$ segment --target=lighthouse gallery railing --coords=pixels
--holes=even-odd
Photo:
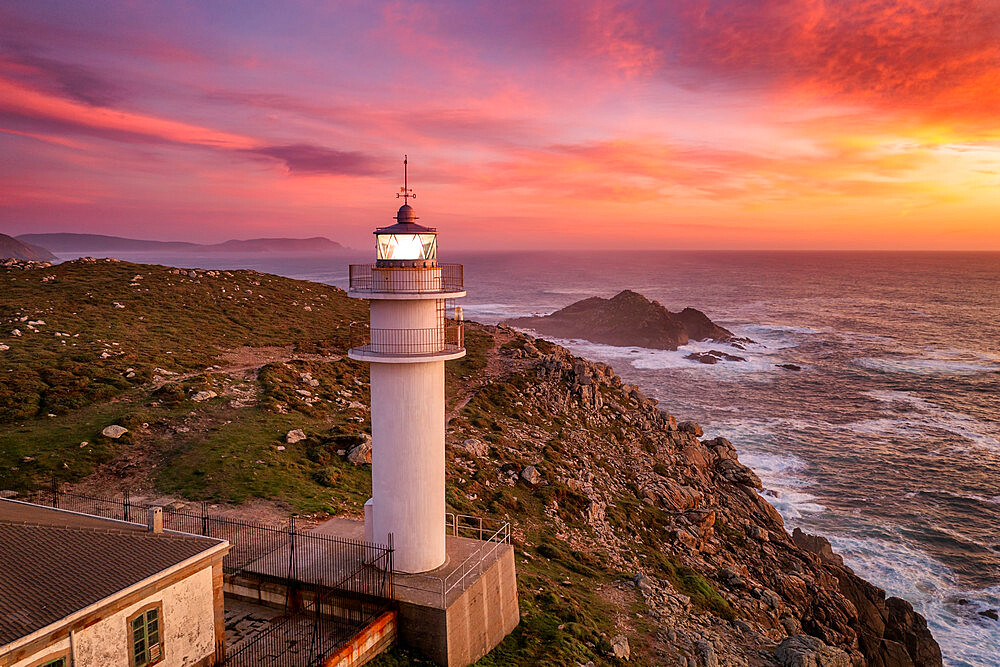
[[[433,268],[407,268],[403,267],[381,268],[373,264],[349,265],[349,287],[351,291],[366,292],[419,293],[455,292],[464,291],[464,279],[463,264],[438,264]],[[382,271],[392,271],[392,281],[385,286],[375,282],[375,269]],[[440,269],[440,276],[429,277],[428,273],[436,269]]]
[[[371,328],[365,323],[353,323],[350,328],[350,347],[374,354],[397,355],[429,355],[461,350],[464,346],[464,328],[462,322],[448,320],[443,326],[423,329],[403,329]]]

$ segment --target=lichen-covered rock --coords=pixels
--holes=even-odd
[[[776,651],[776,657],[781,667],[850,667],[851,663],[849,655],[839,648],[828,646],[818,638],[807,635],[797,635],[788,638],[781,642]]]
[[[537,485],[541,480],[541,473],[533,466],[529,465],[522,470],[521,477],[524,481],[530,485]]]
[[[366,434],[360,434],[364,438],[362,442],[348,451],[347,460],[351,463],[358,466],[371,463],[372,451],[372,444],[371,437]]]
[[[128,433],[128,429],[119,425],[109,425],[102,430],[102,435],[112,439],[117,439]]]
[[[623,635],[616,635],[611,642],[612,652],[615,657],[627,661],[630,657],[630,646],[627,638]]]
[[[477,438],[469,438],[461,442],[460,449],[473,456],[478,458],[485,457],[489,455],[490,448],[488,444]]]

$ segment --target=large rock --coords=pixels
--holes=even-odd
[[[630,656],[630,646],[627,638],[623,635],[616,635],[611,642],[612,651],[614,656],[622,660],[629,660]]]
[[[361,434],[363,438],[363,442],[349,450],[347,457],[348,461],[353,464],[358,466],[371,463],[372,453],[372,444],[371,437],[366,434]]]
[[[541,333],[563,338],[582,338],[595,342],[621,346],[637,346],[649,348],[674,350],[692,340],[709,340],[724,342],[739,340],[729,331],[715,324],[702,312],[687,307],[679,313],[672,313],[655,301],[651,301],[636,292],[626,290],[609,299],[594,297],[582,300],[546,316],[510,319],[505,322],[509,325],[528,328]]]
[[[119,425],[109,425],[102,430],[102,435],[112,439],[117,439],[128,433],[128,429]]]
[[[192,400],[196,402],[203,402],[217,397],[217,393],[213,391],[209,390],[205,390],[198,392],[192,396]]]
[[[302,429],[295,429],[290,431],[286,434],[285,439],[286,443],[290,444],[294,444],[302,441],[308,438]]]
[[[529,465],[522,470],[521,476],[524,481],[530,485],[537,485],[541,480],[541,474],[535,467]]]
[[[482,458],[488,456],[490,451],[490,446],[486,443],[476,438],[470,438],[463,441],[459,447],[460,449],[473,456],[478,458]]]
[[[807,635],[797,635],[787,638],[779,645],[776,651],[776,657],[781,667],[850,667],[851,663],[849,655],[839,648],[828,646],[818,638]]]

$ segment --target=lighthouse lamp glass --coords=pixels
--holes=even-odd
[[[436,260],[436,234],[376,234],[377,246],[377,259],[382,260]]]

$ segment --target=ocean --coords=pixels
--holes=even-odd
[[[587,296],[611,297],[622,289],[634,290],[674,311],[693,306],[738,335],[757,341],[740,351],[712,342],[693,343],[675,352],[596,344],[583,340],[557,340],[577,354],[611,364],[624,380],[638,385],[672,415],[701,422],[707,436],[725,436],[763,480],[767,499],[780,511],[788,527],[826,536],[858,574],[912,603],[927,619],[949,666],[1000,666],[1000,622],[981,613],[1000,609],[1000,253],[766,252],[588,252],[443,253],[443,260],[464,263],[468,297],[462,300],[466,318],[492,324],[505,318],[550,312]],[[199,256],[188,264],[208,268],[248,268],[345,286],[348,263],[370,261],[369,253],[335,258],[244,258]],[[684,358],[690,351],[718,349],[745,357],[747,361],[704,365]],[[177,264],[178,258],[135,254],[122,259]],[[799,371],[780,368],[778,364],[797,364]]]

